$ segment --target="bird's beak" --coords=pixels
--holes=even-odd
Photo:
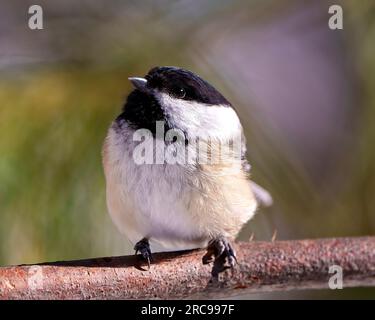
[[[147,80],[143,78],[139,77],[128,77],[129,81],[131,82],[134,87],[135,88],[143,92],[147,92],[148,91],[147,84]]]

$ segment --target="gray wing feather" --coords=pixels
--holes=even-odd
[[[250,185],[256,199],[259,204],[266,207],[270,206],[273,204],[273,200],[271,194],[266,190],[262,187],[252,181],[250,181]],[[250,172],[251,166],[246,157],[247,148],[246,147],[246,139],[243,133],[242,132],[242,136],[241,155],[242,167],[245,172]]]

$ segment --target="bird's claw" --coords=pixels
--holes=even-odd
[[[233,248],[229,242],[225,237],[218,237],[210,242],[207,249],[207,253],[203,256],[202,260],[203,264],[207,264],[213,261],[214,265],[212,271],[212,276],[217,277],[219,273],[220,273],[230,268],[233,269],[237,262],[236,254]]]
[[[150,264],[152,260],[152,255],[148,239],[145,238],[136,243],[135,247],[134,245],[135,255],[139,254],[137,253],[139,252],[142,258],[147,262],[148,268],[149,270],[150,268]]]

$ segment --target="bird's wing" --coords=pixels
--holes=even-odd
[[[247,173],[250,172],[251,166],[246,157],[247,150],[246,143],[246,138],[242,130],[241,139],[241,158],[242,166],[243,170]]]
[[[273,203],[273,199],[271,195],[267,190],[260,186],[256,183],[252,181],[250,181],[250,185],[253,192],[258,203],[263,206],[268,207],[272,205]],[[243,133],[242,132],[242,136],[241,155],[242,167],[245,172],[250,172],[251,166],[246,157],[247,148],[246,147],[246,139]]]

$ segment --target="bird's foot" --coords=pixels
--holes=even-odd
[[[148,268],[149,270],[150,266],[150,262],[152,261],[152,255],[148,239],[144,238],[143,239],[136,243],[135,247],[134,248],[136,256],[138,252],[139,252],[142,258],[147,262]]]
[[[212,271],[212,276],[216,278],[219,274],[227,269],[233,269],[237,261],[235,252],[232,246],[229,242],[225,237],[219,236],[221,237],[216,238],[210,242],[207,249],[207,253],[202,257],[203,264],[207,264],[213,261],[214,263]]]

